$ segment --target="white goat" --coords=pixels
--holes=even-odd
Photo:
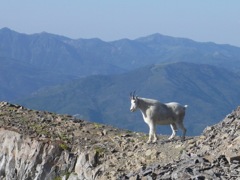
[[[130,94],[131,104],[130,111],[133,112],[137,110],[138,108],[140,109],[143,116],[144,121],[148,124],[149,128],[149,138],[147,142],[148,144],[152,141],[154,144],[157,140],[156,131],[156,126],[157,124],[162,125],[170,125],[172,130],[172,134],[169,138],[169,139],[173,139],[175,137],[177,129],[179,128],[183,131],[182,140],[185,140],[186,129],[183,124],[183,120],[185,115],[185,110],[187,107],[187,105],[183,106],[178,103],[174,102],[166,103],[164,104],[156,100],[137,97],[132,93]],[[153,141],[152,140],[153,137]]]

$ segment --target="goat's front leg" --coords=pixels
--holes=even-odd
[[[150,123],[149,126],[149,138],[147,142],[147,143],[151,143],[151,140],[154,144],[157,140],[156,131],[156,128],[154,124],[152,123]],[[153,137],[153,142],[152,140]]]
[[[168,138],[169,140],[173,139],[176,135],[177,127],[175,123],[171,124],[170,125],[170,126],[172,130],[172,135]]]

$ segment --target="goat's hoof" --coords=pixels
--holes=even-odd
[[[147,141],[147,144],[156,144],[158,142],[156,141]]]
[[[156,142],[157,144],[157,139],[155,140],[154,140],[151,142],[155,144]]]
[[[185,140],[185,138],[183,138],[182,137],[181,142],[184,142]]]

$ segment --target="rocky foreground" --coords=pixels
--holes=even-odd
[[[119,129],[104,125],[80,120],[68,115],[61,115],[47,112],[31,110],[25,108],[21,106],[10,104],[6,102],[0,102],[0,179],[12,180],[35,179],[63,180],[66,179],[72,180],[85,179],[89,180],[94,179],[128,179],[132,180],[143,179],[240,179],[240,108],[238,108],[230,114],[222,121],[218,124],[206,128],[201,136],[197,137],[188,137],[185,142],[181,142],[178,138],[172,141],[168,141],[166,136],[159,136],[159,141],[155,144],[146,144],[147,138],[146,134],[133,132]]]

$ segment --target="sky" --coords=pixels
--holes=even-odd
[[[125,38],[134,39],[157,33],[174,37],[181,37],[190,39],[201,42],[214,42],[218,44],[229,44],[240,47],[240,0],[147,0],[67,0],[0,0],[0,28],[8,27],[13,30],[21,33],[30,34],[45,32],[61,35],[74,39],[84,38],[86,39],[95,38],[99,38],[105,41],[112,41]]]

